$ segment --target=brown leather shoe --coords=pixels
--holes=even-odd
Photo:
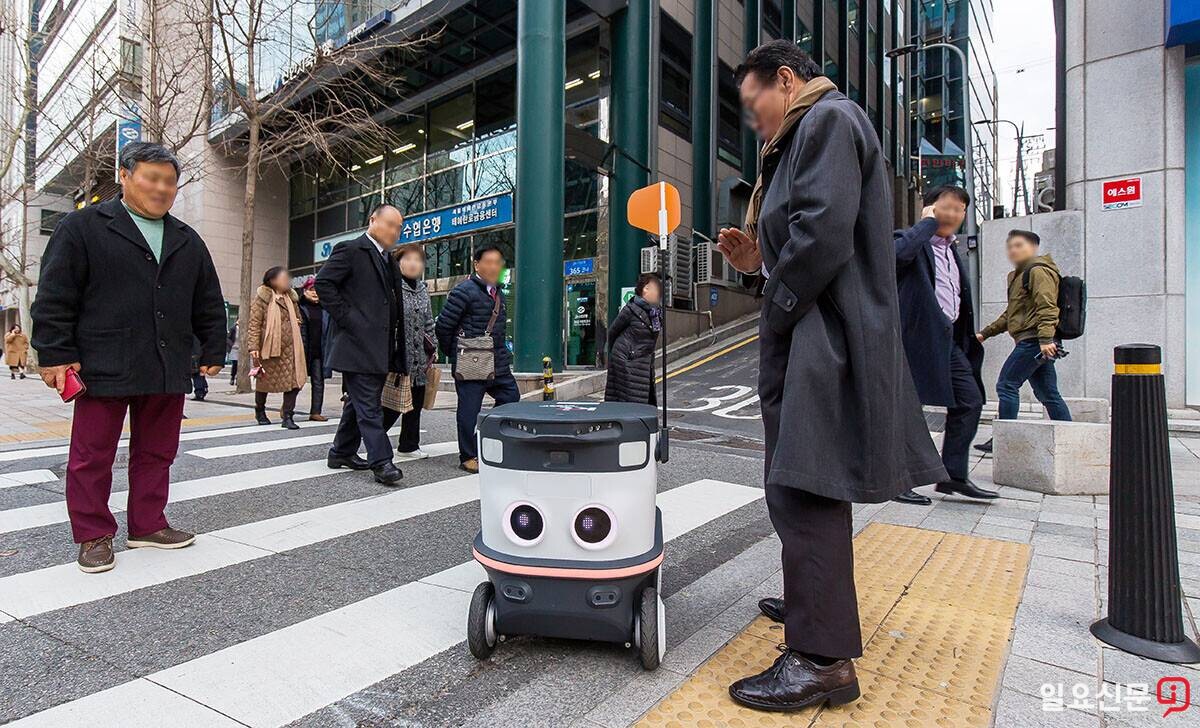
[[[324,422],[328,421],[328,418],[321,414],[317,413],[315,414],[310,414],[308,418],[309,421],[320,422]]]
[[[818,705],[827,702],[832,706],[853,702],[861,696],[852,660],[847,659],[838,661],[826,666],[816,665],[799,652],[780,645],[781,655],[770,668],[760,674],[742,679],[730,686],[729,693],[734,701],[749,708],[772,711],[796,711],[812,705]]]
[[[470,473],[478,473],[479,471],[478,462],[476,458],[471,458],[461,463],[460,468]]]
[[[115,558],[112,546],[113,537],[110,535],[80,543],[77,563],[80,570],[86,573],[98,573],[113,569],[115,565]]]
[[[195,539],[194,534],[168,527],[144,536],[130,536],[127,540],[127,547],[132,548],[148,547],[166,549],[177,549],[191,545]]]

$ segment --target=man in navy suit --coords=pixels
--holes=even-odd
[[[330,468],[372,469],[377,482],[387,486],[398,486],[403,474],[393,463],[393,451],[384,426],[381,396],[388,371],[404,371],[398,343],[402,311],[397,299],[392,262],[389,253],[400,237],[403,221],[400,210],[383,203],[372,212],[367,231],[357,238],[338,244],[316,276],[315,286],[321,305],[330,315],[337,327],[331,332],[329,349],[325,354],[330,368],[342,372],[347,397],[328,459]],[[369,459],[364,460],[356,454],[360,443],[365,444]]]
[[[908,230],[897,231],[894,236],[897,261],[897,277],[903,344],[921,404],[947,407],[942,454],[943,464],[951,479],[936,485],[937,492],[977,498],[995,498],[997,494],[974,485],[969,478],[969,448],[976,434],[985,395],[980,373],[983,357],[982,346],[976,337],[970,286],[966,266],[958,251],[956,234],[964,219],[971,199],[963,188],[943,185],[925,194],[922,220]],[[931,499],[910,489],[895,498],[899,502],[930,505]]]

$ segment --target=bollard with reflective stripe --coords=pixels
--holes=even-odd
[[[1111,397],[1111,419],[1108,605],[1108,616],[1090,626],[1093,636],[1123,651],[1164,662],[1185,663],[1200,662],[1200,648],[1186,636],[1183,620],[1165,396],[1160,347],[1146,344],[1132,344],[1115,347]]]

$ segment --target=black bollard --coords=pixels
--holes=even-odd
[[[1200,662],[1200,647],[1187,637],[1183,623],[1166,406],[1160,346],[1145,344],[1132,344],[1115,347],[1111,395],[1112,414],[1110,458],[1108,616],[1090,626],[1092,634],[1103,642],[1127,652],[1163,662],[1186,663]]]

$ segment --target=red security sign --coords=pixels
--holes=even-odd
[[[1119,180],[1106,181],[1102,185],[1102,210],[1115,210],[1142,206],[1143,202],[1142,193],[1142,177],[1133,177]]]

